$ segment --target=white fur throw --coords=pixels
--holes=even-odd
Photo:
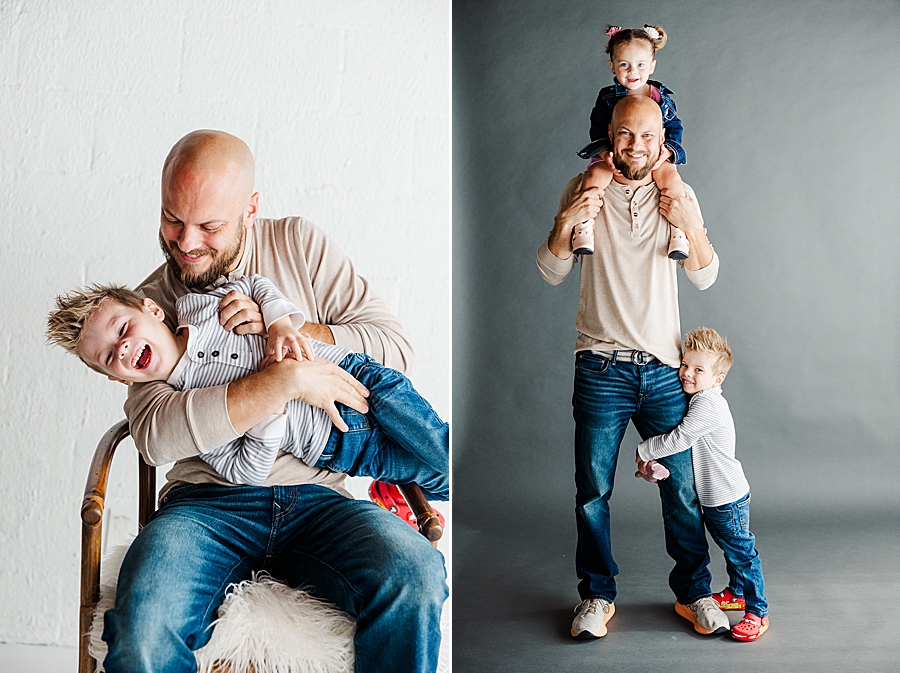
[[[353,638],[356,623],[341,610],[301,590],[292,589],[264,574],[257,574],[252,581],[245,581],[231,587],[219,611],[212,637],[207,645],[196,651],[199,673],[210,673],[217,662],[229,662],[231,671],[238,673],[249,671],[256,673],[350,673],[353,668]],[[129,545],[117,546],[101,564],[100,596],[90,635],[90,653],[99,662],[97,672],[104,671],[102,663],[107,651],[105,642],[101,640],[104,613],[114,605],[116,584],[119,568]]]

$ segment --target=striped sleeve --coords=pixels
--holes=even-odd
[[[638,453],[643,461],[659,459],[689,449],[702,437],[711,433],[728,422],[729,414],[727,406],[715,404],[714,398],[699,395],[695,395],[692,399],[687,413],[681,423],[669,433],[652,437],[640,443],[638,447]]]

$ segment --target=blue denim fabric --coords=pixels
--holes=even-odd
[[[599,93],[590,118],[591,122],[590,135],[592,141],[577,153],[582,159],[589,159],[613,148],[608,134],[613,109],[618,101],[627,95],[627,90],[614,77],[614,85],[602,88]],[[653,79],[647,82],[660,90],[661,106],[665,136],[665,145],[673,154],[669,161],[677,165],[686,164],[686,155],[682,145],[683,127],[678,115],[672,96],[676,93]]]
[[[768,616],[767,602],[764,596],[764,582],[761,563],[758,552],[755,547],[755,536],[749,531],[750,504],[751,498],[749,494],[732,503],[715,507],[703,507],[706,526],[714,540],[724,553],[730,588],[733,595],[745,597],[746,611],[761,617]]]
[[[339,365],[369,389],[369,413],[364,415],[341,404],[336,405],[350,430],[345,433],[333,428],[323,453],[315,466],[356,476],[366,476],[396,484],[417,483],[429,500],[449,500],[449,425],[440,419],[432,407],[413,387],[408,378],[398,371],[385,367],[366,354],[350,354]]]
[[[115,608],[106,613],[103,639],[110,645],[104,668],[110,673],[197,673],[194,651],[209,642],[211,626],[229,584],[248,579],[254,570],[263,570],[293,586],[300,586],[337,605],[357,619],[355,671],[435,671],[438,661],[441,607],[448,594],[443,556],[409,525],[370,502],[348,499],[325,487],[312,485],[266,487],[199,484],[175,488],[165,496],[159,510],[136,538],[125,557],[119,577]]]
[[[604,598],[612,602],[616,595],[615,577],[619,572],[611,550],[609,502],[612,494],[619,447],[630,419],[643,439],[671,431],[683,418],[687,410],[688,396],[683,392],[675,369],[655,360],[643,366],[612,359],[587,351],[576,353],[573,413],[576,425],[575,439],[576,515],[577,536],[576,567],[581,598]],[[671,472],[670,477],[658,483],[662,507],[667,552],[676,562],[669,576],[669,585],[679,602],[686,604],[711,595],[708,546],[694,484],[691,451],[684,451],[659,460]]]

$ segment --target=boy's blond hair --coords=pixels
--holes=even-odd
[[[727,374],[733,364],[733,355],[726,338],[721,336],[713,329],[702,327],[684,335],[684,350],[710,354],[715,356],[714,363],[715,374]]]
[[[107,374],[94,365],[84,360],[78,352],[82,340],[85,323],[105,301],[110,300],[126,306],[141,309],[143,305],[143,297],[124,286],[94,284],[56,297],[56,309],[49,314],[45,336],[48,343],[60,346],[70,353],[78,356],[89,368],[102,374]]]

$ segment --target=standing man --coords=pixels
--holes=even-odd
[[[160,494],[160,509],[135,539],[122,565],[114,610],[106,612],[104,636],[110,648],[104,666],[111,673],[196,673],[194,651],[209,641],[212,623],[229,585],[249,578],[253,571],[264,570],[293,586],[302,586],[346,610],[358,622],[355,638],[356,671],[435,671],[438,659],[441,609],[447,594],[443,556],[409,525],[370,502],[353,500],[343,488],[344,475],[310,467],[281,451],[263,486],[238,486],[227,482],[198,456],[230,441],[296,397],[326,410],[340,429],[347,430],[334,405],[336,401],[366,413],[365,388],[331,362],[285,360],[231,384],[179,392],[162,382],[134,385],[124,406],[136,446],[151,466],[176,461]],[[254,191],[254,162],[249,148],[238,138],[218,131],[195,131],[174,145],[163,166],[160,244],[167,260],[138,288],[173,317],[176,297],[219,285],[228,279],[255,274],[265,275],[311,320],[301,328],[317,339],[369,354],[396,369],[408,370],[413,353],[401,325],[325,233],[302,218],[257,219],[259,194]],[[221,301],[222,324],[241,333],[265,333],[258,307],[246,296],[232,292]],[[226,357],[214,351],[205,357]]]
[[[682,230],[690,242],[690,255],[682,264],[688,278],[700,291],[715,282],[720,262],[709,244],[692,189],[684,199],[661,195],[651,176],[664,141],[660,107],[649,98],[627,96],[615,106],[610,127],[615,166],[621,172],[603,193],[597,188],[581,189],[581,175],[567,183],[550,236],[537,252],[536,262],[544,279],[553,285],[561,283],[576,266],[571,243],[573,227],[595,217],[595,254],[581,257],[581,281],[577,328],[574,396],[577,551],[576,564],[581,600],[570,633],[577,638],[598,638],[607,634],[607,623],[615,611],[617,566],[611,552],[609,504],[620,443],[630,419],[642,438],[671,431],[687,413],[687,398],[678,379],[681,334],[677,294],[677,267],[666,255],[670,222]],[[661,461],[670,471],[671,477],[659,482],[667,552],[676,561],[668,582],[676,597],[676,611],[693,623],[696,631],[706,634],[727,631],[729,621],[711,598],[708,547],[695,489],[690,452],[681,452]]]

